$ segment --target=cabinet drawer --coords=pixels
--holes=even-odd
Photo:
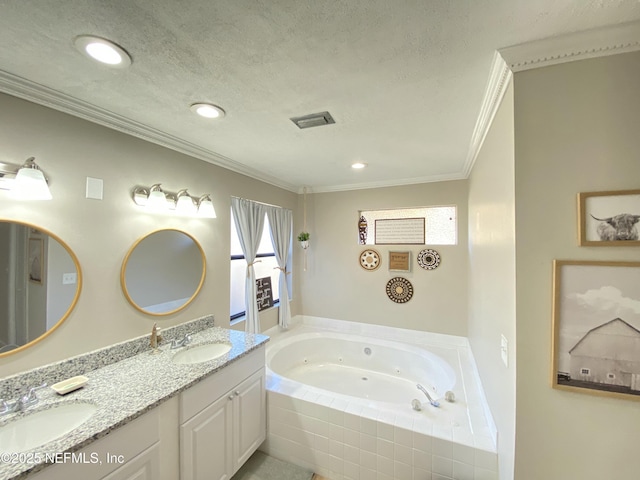
[[[219,371],[201,381],[181,394],[180,399],[180,425],[201,411],[217,399],[233,388],[241,381],[260,369],[264,369],[265,363],[265,347],[261,346],[252,352],[233,362]]]
[[[123,466],[123,462],[129,462],[147,449],[159,442],[158,409],[156,408],[94,442],[67,458],[63,459],[64,463],[59,463],[48,467],[30,477],[34,480],[58,480],[81,479],[89,480],[102,478]]]

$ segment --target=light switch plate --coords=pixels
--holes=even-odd
[[[91,199],[103,200],[103,180],[98,178],[86,177],[86,198]]]
[[[500,346],[501,356],[502,360],[506,367],[508,367],[508,341],[504,335],[501,335],[501,348]]]

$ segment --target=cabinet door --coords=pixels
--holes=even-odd
[[[233,395],[229,394],[222,397],[210,405],[186,422],[180,428],[180,460],[181,480],[229,480],[233,472],[232,439],[232,416]]]
[[[159,478],[159,444],[156,444],[149,448],[132,459],[110,474],[103,478],[103,480],[154,480]]]
[[[256,450],[265,439],[266,433],[266,399],[264,370],[260,370],[252,375],[240,384],[233,390],[234,402],[234,472],[241,467]]]

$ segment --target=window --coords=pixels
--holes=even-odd
[[[377,210],[364,210],[359,212],[358,237],[358,243],[371,245],[378,244],[419,244],[442,245],[457,245],[457,210],[455,205],[451,206],[440,206]],[[387,240],[376,243],[376,221],[380,221],[379,226],[389,227],[395,230],[394,235],[398,239],[391,242]],[[392,222],[383,222],[387,220],[395,220],[397,225]],[[405,218],[405,222],[400,221]],[[416,241],[417,237],[421,241]],[[403,233],[402,229],[406,229]]]
[[[230,286],[230,317],[232,321],[236,320],[245,315],[245,283],[247,272],[247,263],[243,254],[234,221],[232,219],[231,224],[231,263]],[[270,228],[268,220],[265,214],[265,221],[262,236],[254,266],[256,279],[267,277],[271,277],[274,305],[279,301],[279,277],[280,271],[275,256],[270,236]]]
[[[581,368],[580,373],[583,375],[590,375],[590,369],[588,368]]]

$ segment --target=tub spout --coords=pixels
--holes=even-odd
[[[430,404],[435,407],[440,407],[440,403],[432,398],[428,392],[421,384],[417,384],[417,388],[425,394],[428,399]]]

